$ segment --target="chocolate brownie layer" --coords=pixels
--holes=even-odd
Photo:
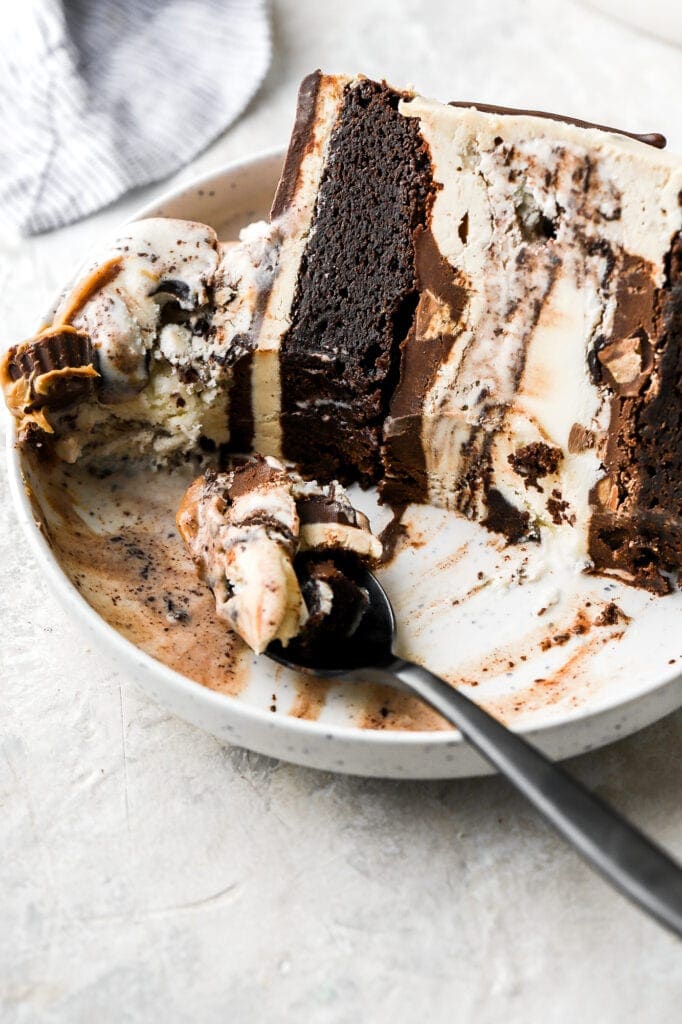
[[[283,338],[280,354],[283,454],[322,479],[359,477],[367,484],[380,476],[380,427],[395,380],[398,346],[409,330],[418,298],[413,232],[425,220],[432,187],[428,152],[416,124],[398,113],[400,94],[384,85],[362,80],[347,85],[342,110],[330,143],[328,159],[318,193],[313,228],[301,263],[289,330]]]
[[[615,341],[603,341],[592,363],[594,375],[612,392],[609,434],[604,459],[606,474],[593,491],[595,506],[590,529],[590,552],[596,568],[614,572],[657,591],[665,591],[682,563],[682,235],[677,235],[666,260],[666,279],[663,289],[653,289],[648,268],[633,261],[621,291]]]

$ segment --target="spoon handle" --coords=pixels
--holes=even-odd
[[[389,672],[459,729],[470,744],[516,787],[578,852],[618,889],[673,932],[682,937],[682,868],[663,851],[613,809],[589,791],[519,735],[510,730],[455,688],[420,666],[396,657],[387,667]]]

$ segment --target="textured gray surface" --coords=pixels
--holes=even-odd
[[[323,1024],[412,1020],[568,1024],[575,1022],[670,1024],[679,1020],[682,990],[679,944],[629,906],[589,872],[498,779],[422,784],[386,783],[322,775],[225,747],[139,698],[67,621],[19,537],[3,477],[0,494],[0,595],[3,713],[0,719],[0,901],[0,1020],[16,1023],[289,1021]],[[415,83],[425,91],[560,109],[627,127],[668,131],[676,148],[682,149],[676,100],[682,84],[682,52],[633,33],[568,2],[449,3],[291,2],[275,4],[276,56],[272,75],[245,118],[182,177],[286,138],[297,80],[316,63],[332,70],[357,69]],[[577,774],[682,856],[682,711],[629,739],[573,762]],[[85,223],[27,243],[3,239],[0,256],[2,338],[21,338],[79,251],[133,210],[148,191]]]

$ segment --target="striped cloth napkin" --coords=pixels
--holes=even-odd
[[[168,176],[202,150],[242,112],[265,76],[272,52],[266,0],[17,0],[3,9],[3,43],[0,54],[0,223],[12,231],[31,235],[69,223],[115,200],[128,190]]]

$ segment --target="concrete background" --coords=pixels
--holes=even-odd
[[[595,877],[499,779],[421,784],[370,781],[320,774],[226,747],[146,702],[86,643],[48,591],[18,532],[4,477],[0,494],[0,652],[3,707],[0,723],[0,1020],[20,1024],[291,1021],[312,1024],[443,1022],[670,1024],[681,1019],[682,977],[678,944]],[[287,140],[299,78],[318,65],[329,71],[361,71],[436,95],[556,110],[636,130],[662,130],[682,152],[682,50],[640,34],[570,0],[460,2],[278,0],[273,9],[275,59],[265,86],[240,122],[175,180]],[[682,711],[635,736],[572,763],[575,773],[671,849],[682,856]],[[3,238],[0,244],[0,337],[7,343],[29,335],[53,291],[85,249],[155,193],[149,188],[80,224],[31,240]]]

